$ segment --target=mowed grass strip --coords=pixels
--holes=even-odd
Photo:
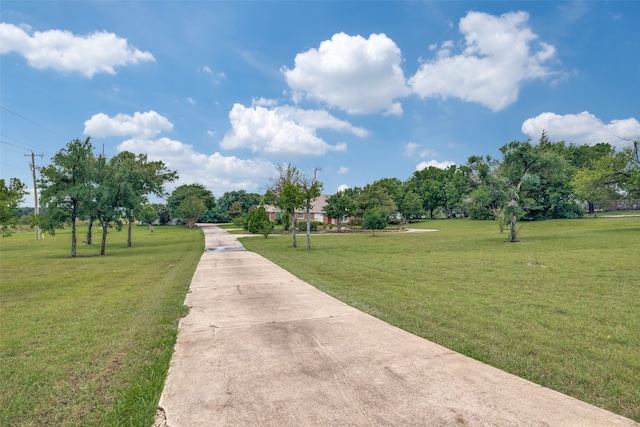
[[[520,224],[519,243],[508,243],[506,233],[500,235],[495,222],[460,220],[427,221],[412,226],[440,230],[428,233],[391,233],[324,235],[312,236],[312,250],[306,253],[303,243],[295,250],[287,237],[245,238],[241,241],[249,250],[257,252],[325,292],[353,306],[412,333],[524,378],[640,422],[640,217],[548,221]]]
[[[77,258],[70,258],[70,230],[58,231],[55,236],[46,235],[44,240],[36,241],[33,233],[16,234],[0,240],[0,261],[1,275],[0,298],[1,309],[0,372],[0,425],[25,426],[151,426],[172,354],[177,332],[177,320],[188,312],[183,305],[186,292],[204,247],[202,230],[183,227],[156,227],[152,234],[144,227],[133,227],[133,247],[126,248],[126,231],[109,230],[106,256],[99,256],[101,230],[95,230],[93,245],[79,244]],[[79,230],[79,242],[85,239],[86,228]]]

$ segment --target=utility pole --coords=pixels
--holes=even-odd
[[[37,219],[39,212],[38,207],[37,184],[36,173],[35,160],[35,156],[39,156],[42,158],[44,154],[36,154],[32,151],[30,155],[31,157],[31,168],[33,177],[34,191],[34,198],[35,202],[34,207],[34,215]],[[40,236],[40,231],[39,227],[36,222],[35,228],[36,236],[36,240],[39,240]],[[29,156],[27,153],[25,156]]]

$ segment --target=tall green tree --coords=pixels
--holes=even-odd
[[[572,186],[577,197],[589,202],[590,208],[589,212],[594,213],[592,207],[594,203],[603,203],[620,200],[624,198],[640,198],[640,161],[638,157],[638,142],[636,141],[631,147],[626,147],[618,152],[611,152],[607,155],[594,160],[577,170],[571,182]]]
[[[502,175],[506,177],[508,181],[516,186],[521,181],[519,194],[521,199],[526,203],[519,203],[523,209],[523,220],[539,220],[555,218],[573,218],[581,216],[583,212],[575,200],[571,184],[571,180],[574,170],[566,159],[561,155],[540,145],[533,145],[529,142],[520,142],[514,141],[500,148],[503,155],[501,170]]]
[[[594,215],[595,211],[593,208],[594,204],[603,204],[608,201],[618,200],[622,196],[620,188],[616,180],[611,179],[613,171],[617,168],[613,165],[616,161],[615,155],[607,158],[602,158],[592,162],[588,165],[577,170],[572,179],[571,183],[575,196],[589,204],[589,213]]]
[[[498,167],[500,162],[488,155],[486,156],[472,156],[468,158],[467,166],[470,172],[469,179],[471,191],[468,200],[468,207],[471,219],[494,219],[498,220],[503,214],[503,210],[510,199],[510,193],[506,179],[500,175]]]
[[[239,201],[234,201],[231,206],[227,211],[227,215],[232,219],[234,219],[238,217],[240,217],[244,214],[242,206],[242,203]]]
[[[263,204],[261,204],[255,209],[250,211],[247,215],[247,230],[251,233],[256,234],[261,234],[267,239],[274,227],[265,208]]]
[[[404,196],[401,203],[399,207],[400,212],[404,219],[410,222],[424,215],[423,201],[418,194],[411,190],[409,190]]]
[[[280,164],[277,167],[277,175],[270,178],[270,183],[267,191],[265,195],[265,202],[274,205],[287,214],[291,222],[290,227],[292,235],[292,244],[294,248],[297,247],[296,234],[296,210],[303,206],[304,194],[300,185],[302,177],[301,171],[291,164],[284,165]]]
[[[640,139],[633,140],[626,138],[624,139],[630,143],[630,147],[625,147],[622,151],[623,155],[627,162],[626,167],[621,171],[618,172],[621,179],[623,189],[629,198],[640,198]]]
[[[470,171],[468,167],[464,165],[460,166],[453,165],[445,170],[444,203],[444,208],[449,218],[458,215],[466,215],[466,208],[467,204],[466,200],[470,192]]]
[[[327,216],[336,220],[338,232],[341,232],[343,218],[347,218],[352,215],[355,207],[353,199],[345,191],[341,191],[328,197],[325,204],[324,211]]]
[[[376,181],[371,185],[378,186],[384,189],[391,198],[396,206],[396,207],[400,207],[404,198],[405,192],[405,184],[397,178],[384,178]]]
[[[418,171],[415,171],[413,175],[407,182],[407,189],[413,191],[420,196],[423,202],[423,208],[429,212],[430,218],[433,218],[435,209],[445,206],[446,195],[445,191],[446,183],[446,173],[442,169],[431,166]]]
[[[547,136],[545,131],[543,131],[537,147],[543,151],[551,151],[563,157],[569,164],[569,182],[573,179],[578,170],[582,169],[589,168],[599,160],[615,156],[615,149],[609,143],[600,143],[593,145],[577,145],[572,143],[568,145],[563,141],[557,142],[552,142]],[[588,212],[594,214],[594,200],[584,200],[588,205]],[[584,170],[580,179],[584,184]],[[562,216],[562,214],[555,212],[550,215]]]
[[[132,224],[136,219],[140,219],[142,206],[148,202],[148,196],[153,194],[159,197],[166,196],[164,188],[167,183],[175,181],[178,177],[177,172],[169,170],[162,161],[149,161],[146,154],[136,155],[125,150],[114,157],[110,161],[116,181],[126,184],[121,186],[123,211],[128,224],[127,237],[127,247],[132,246],[131,235]]]
[[[567,145],[564,141],[554,142],[549,139],[545,131],[543,131],[538,144],[539,148],[545,151],[553,151],[566,159],[570,165],[577,169],[587,166],[591,162],[615,153],[614,147],[607,143],[600,143],[593,145],[578,145],[571,143]]]
[[[448,218],[464,212],[466,207],[466,199],[471,190],[469,183],[469,176],[470,172],[467,166],[460,166],[452,165],[445,169],[441,169],[433,166],[414,172],[405,184],[406,191],[412,191],[419,195],[423,203],[424,210],[429,212],[429,217],[433,219],[435,210],[441,208],[446,212]]]
[[[167,204],[171,213],[172,218],[186,222],[190,229],[195,225],[196,221],[206,213],[208,209],[212,209],[216,206],[216,201],[212,193],[201,184],[186,184],[178,187],[173,191],[167,200]],[[192,197],[183,206],[183,201],[190,196]],[[202,203],[196,203],[195,199],[199,199]],[[204,211],[201,210],[204,205]]]
[[[354,215],[363,219],[364,212],[373,207],[379,207],[383,209],[387,212],[387,217],[390,215],[398,212],[398,208],[393,200],[389,195],[384,187],[368,184],[354,197],[354,203],[355,207],[354,211]]]
[[[220,197],[217,200],[216,218],[222,222],[229,222],[235,217],[241,216],[247,214],[249,210],[258,206],[261,202],[262,196],[256,193],[247,193],[245,190],[227,191]],[[237,201],[240,208],[240,213],[234,210],[231,215],[229,212]]]
[[[158,203],[152,203],[151,205],[155,210],[157,212],[158,218],[158,223],[161,225],[165,225],[171,222],[171,215],[168,207],[166,204]]]
[[[154,221],[159,220],[159,214],[153,206],[149,204],[145,204],[140,208],[140,212],[138,217],[144,224],[149,225],[153,225]]]
[[[2,228],[2,235],[7,236],[11,234],[11,228],[16,226],[18,219],[18,205],[24,200],[24,196],[27,194],[26,187],[18,178],[11,178],[8,187],[6,184],[4,179],[0,179],[0,225]]]
[[[205,202],[199,197],[193,194],[189,194],[181,201],[177,211],[179,216],[183,218],[189,228],[193,228],[198,218],[202,217],[206,213],[207,209]]]
[[[81,205],[91,197],[92,181],[92,163],[95,158],[89,136],[83,141],[76,139],[71,141],[62,149],[55,154],[50,165],[39,168],[40,175],[39,184],[41,205],[44,209],[45,213],[41,221],[41,227],[54,235],[55,229],[65,224],[71,224],[72,230],[71,256],[75,258],[77,245],[76,222],[81,212]]]
[[[386,228],[388,220],[389,214],[388,210],[382,206],[374,206],[366,209],[363,215],[363,228],[372,230],[372,236],[375,236],[375,230],[381,230]]]
[[[313,205],[313,202],[321,195],[323,184],[317,180],[317,173],[320,169],[315,167],[312,171],[312,176],[303,176],[301,177],[299,186],[302,193],[302,205],[305,210],[306,222],[306,250],[310,252],[311,245],[310,240],[311,222],[310,211]]]
[[[633,140],[633,147],[630,151],[630,158],[633,165],[634,165],[631,177],[631,184],[635,187],[636,195],[640,195],[640,140]]]
[[[102,232],[101,240],[100,255],[106,255],[106,249],[107,237],[109,228],[115,227],[117,230],[121,230],[123,225],[124,211],[124,206],[129,192],[130,183],[119,179],[119,160],[115,157],[108,161],[105,156],[101,156],[96,160],[93,177],[95,185],[93,193],[93,203],[92,207],[96,218],[100,225]]]
[[[510,222],[510,240],[514,243],[517,239],[516,221],[520,217],[531,220],[575,217],[581,215],[581,211],[574,199],[570,183],[571,175],[571,170],[565,158],[551,150],[546,150],[544,146],[534,146],[529,142],[522,142],[514,141],[500,148],[503,158],[500,168],[500,173],[506,180],[507,188],[510,194],[510,200],[504,210]]]

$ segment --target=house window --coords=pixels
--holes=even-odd
[[[325,219],[324,218],[323,214],[319,213],[315,213],[314,216],[314,221],[318,221],[321,222]]]
[[[298,212],[297,215],[297,219],[304,219],[304,213],[302,212]]]

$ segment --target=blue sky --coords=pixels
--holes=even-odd
[[[517,2],[413,1],[227,1],[154,1],[132,2],[71,1],[45,2],[3,0],[0,5],[1,178],[17,177],[32,188],[29,153],[44,154],[36,163],[43,166],[72,139],[91,136],[97,151],[112,156],[123,150],[146,154],[180,173],[179,184],[202,183],[218,197],[231,189],[263,193],[277,163],[292,163],[306,173],[318,166],[325,193],[332,194],[344,186],[362,186],[382,178],[408,179],[419,168],[465,163],[470,155],[499,155],[499,147],[513,140],[538,140],[543,128],[552,140],[586,144],[608,142],[618,147],[626,145],[622,138],[640,139],[640,1]]]

